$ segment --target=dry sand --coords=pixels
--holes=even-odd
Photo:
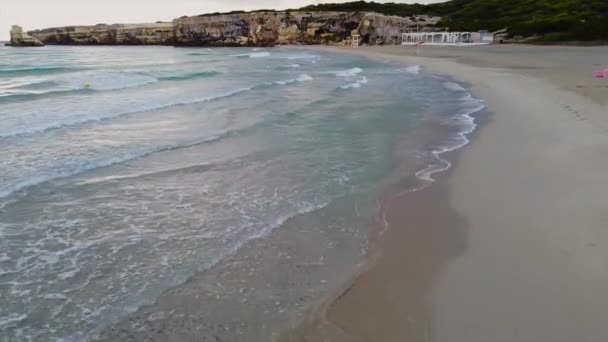
[[[591,71],[608,66],[608,48],[493,46],[473,48],[442,48],[422,47],[422,57],[415,57],[415,48],[383,47],[342,50],[388,61],[421,64],[427,71],[448,75],[470,84],[475,95],[485,100],[492,115],[479,131],[471,144],[457,153],[455,167],[431,188],[398,198],[389,204],[387,216],[390,228],[375,245],[372,266],[357,278],[354,283],[301,326],[281,336],[287,341],[384,341],[495,342],[603,342],[608,341],[608,128],[608,80],[594,78]]]

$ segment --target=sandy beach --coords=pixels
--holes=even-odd
[[[529,0],[291,1],[175,1],[170,3],[89,3],[82,9],[72,1],[58,0],[53,5],[8,3],[0,19],[0,341],[126,342],[608,342],[608,149],[608,0]]]
[[[608,335],[606,322],[608,277],[608,217],[605,212],[608,161],[604,156],[608,151],[608,80],[593,78],[592,71],[607,66],[608,48],[497,46],[473,48],[443,48],[423,47],[419,58],[414,48],[391,46],[340,50],[346,53],[361,54],[386,61],[420,64],[426,71],[449,76],[469,84],[475,96],[485,100],[490,115],[467,147],[449,156],[455,166],[430,188],[397,197],[387,204],[386,218],[390,228],[372,246],[370,267],[305,323],[283,335],[285,341],[447,341],[451,342],[576,341],[607,341]]]

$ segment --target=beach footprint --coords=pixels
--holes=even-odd
[[[563,106],[566,110],[574,115],[578,120],[582,121],[586,121],[587,119],[581,114],[576,110],[568,105],[564,105],[566,106]]]

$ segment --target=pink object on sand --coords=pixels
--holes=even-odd
[[[603,69],[605,70],[600,70],[594,71],[594,76],[600,78],[608,77],[608,69]]]

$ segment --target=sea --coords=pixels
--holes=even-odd
[[[298,221],[298,232],[313,228],[332,236],[342,248],[325,259],[331,274],[332,258],[340,260],[341,275],[354,274],[365,257],[367,240],[376,223],[382,224],[382,199],[390,193],[412,191],[432,183],[437,174],[451,166],[444,153],[465,145],[476,126],[473,115],[484,107],[464,86],[444,76],[427,73],[417,65],[397,65],[350,54],[290,47],[262,48],[84,47],[49,46],[35,49],[0,47],[0,341],[90,341],[106,328],[155,303],[160,296],[201,276],[228,261],[249,244],[289,230],[289,222]],[[345,279],[318,280],[328,292]],[[258,297],[273,291],[270,281]],[[255,272],[271,272],[262,265]],[[316,244],[313,237],[301,243]],[[328,225],[326,218],[338,218]]]

